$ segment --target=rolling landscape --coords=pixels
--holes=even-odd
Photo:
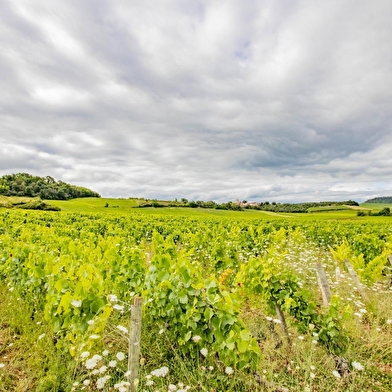
[[[0,347],[0,392],[392,392],[392,0],[312,2],[308,1],[247,0],[93,1],[2,0],[0,4]]]
[[[0,294],[2,306],[0,310],[0,390],[24,391],[135,390],[142,391],[304,391],[387,391],[392,385],[392,372],[390,342],[392,338],[392,235],[389,197],[358,204],[353,200],[341,202],[293,203],[294,210],[307,206],[306,212],[274,212],[268,209],[290,208],[290,203],[233,201],[206,207],[207,202],[180,200],[151,200],[143,198],[104,198],[83,187],[86,196],[64,200],[40,199],[40,186],[46,193],[47,179],[21,173],[0,178]],[[135,328],[130,321],[137,297],[143,300],[140,347],[137,357],[137,378],[130,371],[129,333]],[[72,185],[50,179],[52,195],[57,195],[56,185],[73,190]],[[26,196],[26,184],[36,190],[36,195]],[[328,293],[320,283],[320,267]]]

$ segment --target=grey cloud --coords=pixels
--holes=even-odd
[[[336,1],[320,4],[305,0],[292,2],[254,1],[237,2],[183,1],[130,3],[125,1],[52,2],[2,1],[0,66],[2,95],[0,99],[0,174],[23,171],[56,177],[92,187],[105,195],[227,200],[235,198],[276,199],[297,201],[318,198],[365,198],[377,192],[392,192],[392,184],[384,179],[389,176],[392,123],[392,48],[390,44],[392,4],[385,0],[366,2]]]

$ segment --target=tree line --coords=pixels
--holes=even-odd
[[[392,196],[386,196],[382,197],[376,197],[368,200],[364,203],[371,203],[388,204],[392,204]]]
[[[145,199],[145,202],[138,206],[142,208],[147,207],[163,208],[161,207],[177,207],[200,208],[206,208],[222,210],[230,210],[241,211],[249,209],[276,212],[299,213],[307,213],[310,207],[322,207],[344,205],[349,205],[358,206],[358,203],[352,200],[338,202],[334,201],[319,202],[297,203],[281,203],[265,201],[266,202],[255,202],[249,203],[245,200],[241,202],[239,201],[233,202],[231,201],[223,203],[217,203],[213,201],[189,201],[183,197],[181,200],[163,201]]]
[[[38,197],[45,200],[67,200],[75,198],[92,197],[101,197],[98,193],[84,187],[71,185],[62,181],[57,181],[51,176],[42,177],[36,176],[26,173],[18,173],[16,174],[11,174],[0,177],[0,195],[7,196],[11,196]]]

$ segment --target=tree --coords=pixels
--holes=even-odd
[[[377,215],[382,216],[389,216],[391,215],[390,208],[388,207],[386,207],[382,209]]]

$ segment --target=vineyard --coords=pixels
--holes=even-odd
[[[388,220],[361,221],[301,219],[243,219],[240,212],[234,217],[157,214],[151,213],[104,214],[62,213],[37,211],[1,210],[0,215],[0,299],[8,305],[0,310],[0,391],[129,391],[392,391],[392,266],[388,256],[392,254],[392,226]],[[133,379],[128,367],[130,321],[134,300],[142,297],[142,323],[138,377]],[[29,352],[22,350],[30,343]]]

